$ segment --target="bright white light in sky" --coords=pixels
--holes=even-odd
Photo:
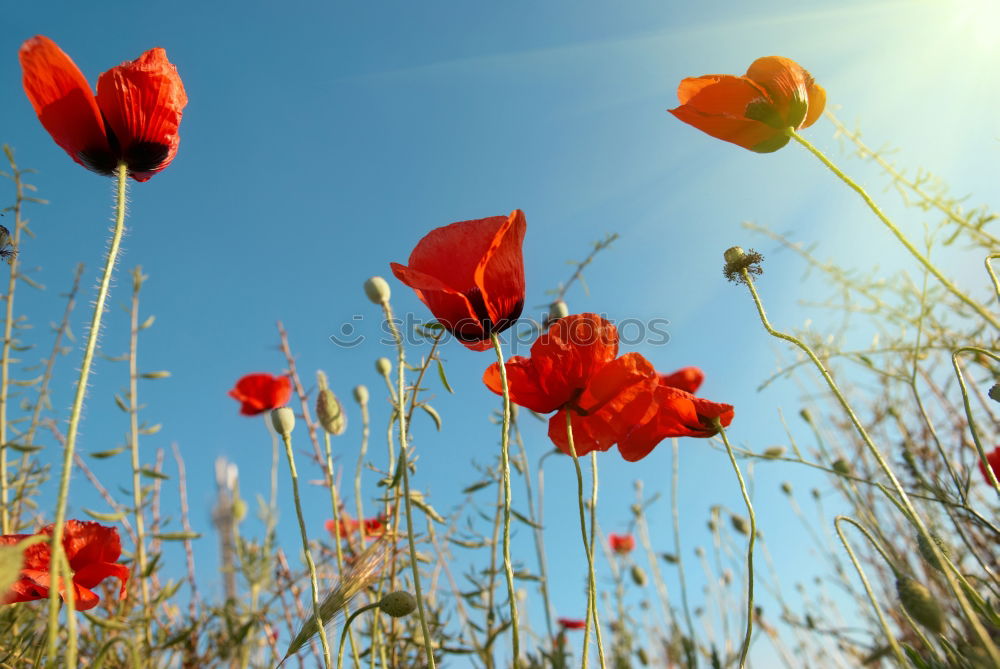
[[[977,49],[991,53],[999,52],[997,35],[1000,34],[1000,0],[952,0],[952,4],[956,12],[955,27],[960,31],[969,34],[971,45]]]

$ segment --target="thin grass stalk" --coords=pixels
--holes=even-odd
[[[397,346],[398,355],[397,364],[397,390],[395,394],[397,418],[399,425],[399,440],[400,452],[398,465],[401,469],[403,488],[404,505],[407,523],[407,535],[412,576],[425,651],[429,669],[435,669],[436,665],[425,609],[420,577],[415,540],[407,458],[407,444],[408,440],[405,401],[405,348],[403,339],[395,320],[389,300],[384,300],[381,305]]]
[[[986,473],[987,479],[1000,496],[1000,483],[988,460],[976,426],[969,397],[968,390],[958,358],[961,353],[968,352],[988,356],[996,361],[1000,361],[1000,356],[981,348],[975,347],[962,347],[955,350],[951,356],[953,367],[959,383],[969,429],[973,439],[980,463]]]
[[[984,263],[986,270],[991,279],[999,303],[1000,301],[1000,279],[998,279],[997,275],[993,269],[991,261],[1000,258],[1000,253],[991,253],[985,257]]]
[[[589,589],[590,605],[593,611],[595,636],[603,669],[605,660],[603,647],[603,634],[597,613],[598,609],[597,600],[597,588],[594,562],[593,557],[596,553],[596,544],[598,533],[597,515],[598,487],[597,453],[595,449],[590,455],[592,480],[591,479],[590,517],[590,554],[592,558],[590,566],[590,585]],[[602,545],[606,554],[608,549],[607,542],[602,540]],[[606,555],[607,562],[611,562]]]
[[[747,287],[756,306],[760,320],[770,335],[793,344],[807,355],[823,377],[831,391],[836,398],[898,496],[898,501],[891,495],[885,494],[889,499],[898,505],[926,542],[937,561],[943,561],[943,555],[917,511],[912,501],[879,449],[875,444],[827,369],[809,346],[796,337],[774,329],[768,319],[752,278],[746,269],[741,269],[742,281]],[[944,570],[944,575],[951,591],[979,641],[990,656],[991,661],[1000,667],[1000,651],[989,636],[958,583],[949,570]],[[883,486],[876,484],[883,490]]]
[[[345,640],[352,635],[351,628],[351,623],[361,614],[365,612],[378,607],[380,603],[376,602],[363,606],[353,613],[348,616],[344,624],[339,643],[337,665],[337,669],[342,669],[345,644]],[[360,660],[355,657],[355,666],[360,668]]]
[[[697,665],[697,642],[687,594],[687,588],[682,553],[678,497],[679,479],[679,444],[677,438],[672,438],[672,476],[671,499],[672,519],[674,539],[674,546],[679,578],[682,606],[688,631],[690,647],[686,645],[685,650],[688,660],[691,664],[688,669],[694,669]]]
[[[510,398],[505,363],[499,337],[494,333],[490,336],[496,353],[501,381],[503,400],[503,412],[501,442],[501,475],[503,490],[503,537],[502,542],[503,560],[508,592],[511,621],[513,664],[514,669],[518,669],[520,665],[519,619],[517,608],[516,595],[510,549],[511,501],[512,496],[511,489],[509,451],[510,411]]]
[[[1000,330],[1000,320],[991,314],[980,304],[965,294],[949,279],[942,274],[906,237],[903,233],[885,214],[861,186],[842,171],[815,146],[796,132],[793,128],[786,128],[786,134],[803,146],[816,157],[832,172],[860,196],[872,211],[910,253],[929,272],[950,292],[971,308],[981,317],[995,328]]]
[[[115,209],[115,222],[103,272],[96,299],[70,415],[63,456],[51,544],[51,554],[57,562],[64,553],[63,539],[69,488],[78,431],[91,368],[96,349],[111,278],[119,250],[124,228],[126,212],[126,196],[128,169],[123,161],[116,168],[117,183]],[[49,663],[54,666],[57,653],[58,625],[58,582],[52,584],[49,595],[49,610],[47,640],[47,654]]]

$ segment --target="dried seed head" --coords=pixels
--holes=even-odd
[[[922,584],[907,576],[901,575],[896,580],[897,595],[905,610],[918,622],[935,633],[941,633],[944,629],[944,621],[940,607],[928,589]]]
[[[379,608],[385,613],[393,617],[398,618],[404,617],[412,613],[416,608],[416,600],[411,594],[405,591],[397,591],[388,594],[383,597],[379,603]]]
[[[271,410],[271,420],[274,428],[278,434],[284,437],[290,436],[295,426],[295,418],[294,411],[288,407],[282,407]]]
[[[940,561],[936,557],[928,541],[925,539],[923,534],[917,534],[917,541],[918,550],[923,559],[936,570],[943,573],[943,567]],[[938,549],[946,558],[951,558],[947,547],[939,536],[931,533],[931,538]]]
[[[388,377],[391,373],[392,369],[392,363],[388,358],[380,357],[375,361],[375,368],[378,374],[384,377]]]
[[[750,275],[758,276],[763,273],[760,264],[763,260],[763,256],[753,249],[746,251],[739,246],[728,248],[724,253],[725,266],[723,270],[724,276],[732,283],[747,283]]]
[[[391,293],[388,283],[381,277],[375,276],[367,280],[364,285],[364,289],[367,297],[373,303],[379,305],[385,304],[389,301]]]
[[[333,392],[328,388],[321,388],[317,394],[316,409],[317,416],[324,430],[333,435],[338,435],[343,434],[346,428],[346,416],[339,401]]]
[[[364,405],[368,403],[369,399],[369,391],[365,385],[357,385],[353,390],[353,395],[356,402],[360,405]]]
[[[639,587],[645,587],[647,580],[646,572],[638,565],[633,565],[630,570],[630,575],[634,584]]]

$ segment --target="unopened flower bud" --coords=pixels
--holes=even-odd
[[[396,618],[404,617],[412,613],[416,608],[416,600],[411,594],[405,591],[396,591],[386,595],[380,600],[379,605],[380,610],[389,615]]]
[[[365,385],[357,385],[353,390],[353,395],[356,402],[360,405],[364,405],[368,403],[369,399],[369,391]]]
[[[941,610],[937,602],[925,586],[911,578],[901,575],[896,579],[896,586],[898,597],[904,608],[912,618],[933,632],[940,633],[944,630],[944,622]]]
[[[731,518],[731,525],[736,532],[745,536],[749,534],[748,522],[742,516],[732,515]]]
[[[943,567],[940,561],[936,557],[931,547],[929,542],[925,539],[923,534],[918,534],[917,539],[917,544],[918,550],[924,560],[938,571],[943,573]],[[939,536],[931,534],[931,538],[938,549],[946,558],[950,557],[947,547]]]
[[[367,280],[364,285],[364,289],[367,297],[373,304],[381,305],[389,301],[391,293],[388,283],[381,277],[376,276]]]
[[[786,495],[791,496],[793,493],[793,488],[789,482],[783,482],[781,485],[781,491]]]
[[[842,458],[837,458],[832,464],[832,469],[838,474],[845,476],[849,476],[851,473],[851,467],[849,463]]]
[[[342,435],[346,428],[346,416],[339,401],[333,392],[328,388],[321,388],[318,393],[316,404],[316,412],[320,423],[325,431],[333,435]]]
[[[992,385],[988,392],[988,396],[993,400],[1000,403],[1000,383]]]
[[[639,587],[645,587],[647,580],[646,574],[642,568],[637,565],[633,565],[630,570],[630,575],[634,584]]]
[[[270,415],[273,427],[278,434],[284,437],[290,436],[295,426],[295,415],[293,410],[288,407],[281,407],[272,410]]]
[[[649,666],[649,660],[647,652],[641,646],[636,652],[637,659],[642,666]]]
[[[762,454],[764,458],[774,459],[779,458],[783,456],[786,450],[783,446],[774,446],[768,448],[764,450]]]
[[[378,374],[387,378],[391,373],[392,369],[392,362],[387,358],[381,357],[376,360],[375,367]]]
[[[560,299],[552,303],[549,310],[549,321],[551,322],[566,317],[569,313],[568,306],[565,301]]]

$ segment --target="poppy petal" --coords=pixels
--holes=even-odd
[[[281,375],[277,377],[264,373],[248,374],[241,378],[233,389],[229,391],[229,395],[241,403],[241,414],[251,416],[285,405],[291,396],[291,384],[289,378]]]
[[[806,128],[814,124],[821,115],[824,110],[826,102],[826,93],[824,88],[813,81],[810,76],[811,84],[808,89],[808,111],[805,118],[800,127]]]
[[[19,58],[22,68],[24,89],[40,121],[56,143],[67,152],[75,162],[101,174],[110,174],[116,163],[111,151],[100,110],[89,84],[75,63],[49,37],[37,36],[26,41],[19,50]]]
[[[156,48],[147,51],[134,61],[126,62],[100,75],[97,86],[97,102],[118,142],[122,158],[128,165],[130,174],[136,181],[145,181],[171,163],[176,154],[180,139],[178,131],[183,109],[187,103],[186,93],[175,66],[169,62],[164,49]]]
[[[755,82],[767,91],[774,106],[786,127],[800,128],[807,114],[809,103],[808,86],[812,79],[804,69],[792,60],[782,57],[770,56],[756,59],[747,70],[747,78]]]
[[[391,270],[398,279],[416,292],[417,296],[431,311],[440,323],[458,339],[467,345],[480,342],[488,338],[484,330],[479,316],[475,311],[466,295],[447,284],[436,276],[396,263],[390,263]],[[481,350],[489,348],[490,344],[486,343]]]
[[[70,565],[74,572],[89,564],[117,561],[121,555],[121,545],[119,536],[116,528],[104,526],[97,522],[89,521],[67,520],[64,526],[63,542],[65,553]],[[50,525],[43,529],[43,533],[51,535],[53,525]]]
[[[612,323],[592,312],[567,316],[556,321],[532,345],[531,354],[540,387],[560,406],[572,399],[573,395],[582,392],[596,373],[606,365],[615,359],[618,353],[618,331]]]
[[[679,85],[677,95],[682,106],[690,106],[705,114],[716,115],[726,115],[738,118],[743,116],[743,112],[750,103],[763,99],[767,101],[767,92],[753,81],[747,78],[730,75],[706,75],[701,77],[685,78]]]
[[[690,366],[678,370],[670,374],[663,374],[659,375],[659,380],[660,384],[680,389],[693,394],[701,385],[704,379],[704,373],[697,367]]]
[[[130,570],[124,565],[113,563],[95,563],[86,566],[79,570],[74,572],[73,579],[75,584],[88,588],[94,588],[105,579],[110,577],[118,579],[120,583],[119,599],[124,599],[126,592],[126,586],[130,576]]]
[[[689,104],[669,110],[676,118],[711,136],[759,153],[767,153],[775,151],[785,145],[789,140],[781,130],[756,120],[703,113]]]
[[[730,405],[712,402],[675,388],[661,385],[656,389],[653,415],[647,420],[636,424],[626,437],[619,442],[619,450],[626,461],[636,461],[648,455],[663,439],[682,436],[706,438],[715,435],[714,419],[718,419],[724,428],[730,424],[734,416],[734,408]]]
[[[506,329],[509,322],[515,321],[520,316],[524,301],[525,285],[522,247],[526,229],[526,220],[522,210],[514,210],[496,232],[494,238],[476,268],[474,278],[475,284],[480,290],[491,320],[498,330]]]
[[[553,396],[546,392],[542,385],[532,359],[519,356],[515,356],[506,362],[505,366],[511,402],[539,413],[548,413],[557,409],[569,399],[561,395]],[[484,371],[483,379],[484,384],[496,394],[502,395],[502,382],[500,376],[498,363],[494,363]]]

